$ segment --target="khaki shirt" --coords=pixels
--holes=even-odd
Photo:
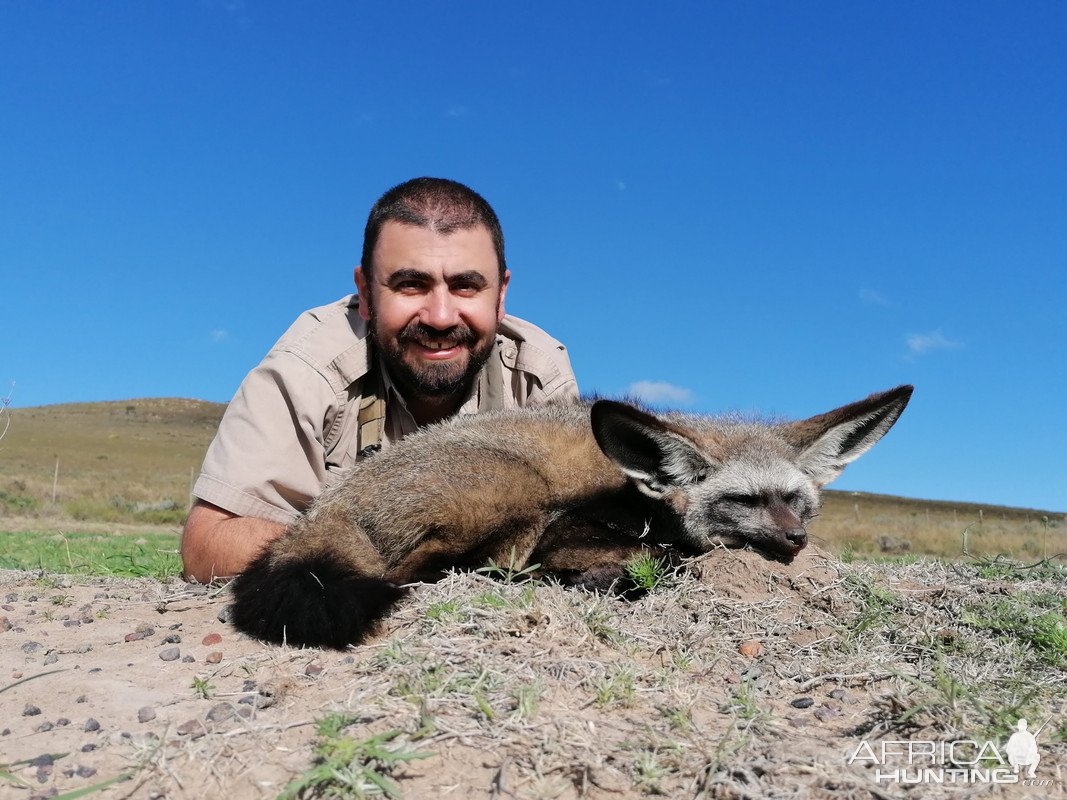
[[[358,315],[358,297],[353,295],[302,314],[262,360],[245,378],[227,408],[192,492],[196,497],[235,514],[289,524],[343,470],[356,462],[367,445],[387,446],[417,429],[413,418],[377,360],[368,337],[368,324]],[[493,351],[458,414],[472,414],[489,410],[572,400],[578,398],[578,389],[565,347],[534,325],[509,315],[501,322]],[[384,417],[360,425],[359,411],[383,393]]]

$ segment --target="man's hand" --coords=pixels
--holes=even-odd
[[[184,527],[181,543],[181,554],[183,561],[183,575],[186,580],[208,583],[215,579],[232,577],[245,569],[270,541],[280,536],[287,527],[283,524],[255,518],[237,516],[211,504],[198,500],[191,510]]]

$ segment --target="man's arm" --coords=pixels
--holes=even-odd
[[[231,577],[244,570],[268,543],[281,535],[287,529],[284,524],[251,517],[241,517],[198,499],[191,510],[184,527],[181,542],[181,555],[183,562],[183,574],[186,580],[208,583],[217,578]]]

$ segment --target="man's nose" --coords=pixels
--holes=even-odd
[[[426,301],[420,314],[420,322],[427,326],[440,330],[448,329],[457,325],[460,321],[458,305],[446,287],[442,287],[431,292],[427,295]]]

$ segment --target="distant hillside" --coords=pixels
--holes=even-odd
[[[0,444],[0,530],[16,518],[24,525],[40,520],[56,526],[58,520],[179,524],[188,506],[191,484],[225,409],[225,404],[178,398],[149,398],[10,409],[10,428]],[[1067,533],[1063,513],[979,504],[909,499],[877,494],[827,491],[822,516],[812,524],[811,535],[831,546],[863,552],[955,554],[965,543],[971,552],[1011,552],[1023,557],[1037,557],[1067,550]]]

